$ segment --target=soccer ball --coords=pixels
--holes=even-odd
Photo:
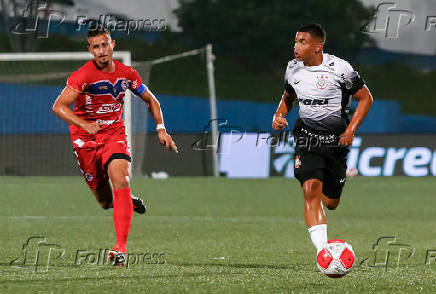
[[[327,276],[333,278],[338,278],[342,277],[351,271],[352,268],[355,261],[355,255],[351,245],[350,245],[343,240],[337,239],[333,239],[328,241],[328,242],[318,254],[317,257],[317,265],[321,272]]]

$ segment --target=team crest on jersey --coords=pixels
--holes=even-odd
[[[298,169],[301,165],[302,162],[301,161],[300,156],[296,156],[295,158],[294,165],[295,169]]]
[[[326,79],[328,79],[328,77],[323,75],[319,76],[317,76],[317,78],[316,87],[321,90],[326,89],[328,84],[327,83]]]
[[[85,176],[86,180],[89,182],[93,180],[94,178],[92,174],[88,173],[86,173]]]
[[[124,80],[123,80],[121,84],[121,86],[124,91],[128,89],[129,85],[128,81]]]

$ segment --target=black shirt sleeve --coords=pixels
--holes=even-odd
[[[287,93],[291,94],[295,94],[295,90],[294,89],[287,81],[286,79],[285,82],[285,89]]]
[[[345,73],[341,75],[343,80],[343,87],[347,95],[353,95],[358,91],[365,85],[365,81],[364,81],[357,72],[354,71],[349,73]]]

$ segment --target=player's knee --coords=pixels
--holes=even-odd
[[[120,176],[122,177],[118,177],[115,179],[111,179],[114,189],[123,189],[128,188],[130,187],[130,183],[129,178],[128,176]]]
[[[323,201],[324,206],[328,208],[330,210],[335,210],[339,204],[339,199],[328,199],[324,198]]]
[[[307,200],[311,200],[316,198],[319,197],[319,191],[321,187],[321,182],[317,180],[309,180],[305,182],[304,182],[302,187],[304,198]]]
[[[335,203],[331,204],[333,203],[327,203],[329,204],[325,205],[329,210],[335,210],[337,207],[339,203]]]

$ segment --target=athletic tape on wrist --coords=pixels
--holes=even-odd
[[[165,125],[163,124],[157,124],[156,127],[156,131],[161,129],[165,129]]]

